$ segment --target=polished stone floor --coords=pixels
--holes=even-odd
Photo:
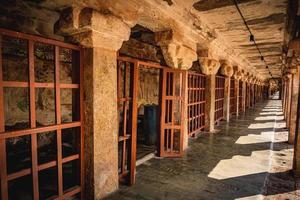
[[[300,199],[300,193],[295,192],[296,185],[294,180],[291,175],[290,171],[292,164],[292,157],[293,153],[292,146],[286,143],[287,138],[280,100],[270,100],[257,104],[254,109],[248,109],[245,114],[239,117],[232,117],[230,123],[222,122],[217,128],[219,131],[213,134],[205,133],[196,138],[189,141],[189,146],[183,158],[172,159],[168,158],[154,158],[141,165],[137,169],[136,184],[130,187],[124,186],[120,186],[120,190],[108,198],[112,200],[129,200],[133,199],[144,200],[176,199],[191,200],[206,199],[210,200],[219,199],[262,199],[266,198],[273,199]],[[279,185],[277,181],[281,181]]]

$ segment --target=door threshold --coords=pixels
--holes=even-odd
[[[141,158],[137,160],[136,161],[136,166],[138,166],[142,164],[155,157],[155,152],[151,152],[153,153],[150,153]]]

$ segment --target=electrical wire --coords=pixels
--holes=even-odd
[[[236,8],[240,15],[250,35],[250,42],[251,40],[254,44],[260,55],[261,59],[264,63],[266,66],[266,70],[267,68],[271,77],[272,78],[273,78],[272,74],[267,64],[261,51],[258,46],[258,45],[255,40],[254,34],[252,34],[251,30],[246,21],[238,5],[238,4],[237,0],[233,0],[234,3]]]

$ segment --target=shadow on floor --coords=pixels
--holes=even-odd
[[[285,150],[290,150],[293,146],[286,144],[287,132],[283,130],[285,125],[283,120],[276,120],[283,113],[279,111],[268,116],[276,116],[264,121],[255,120],[262,112],[263,109],[271,109],[270,114],[277,110],[281,110],[281,101],[277,100],[270,100],[263,103],[257,104],[255,108],[248,111],[242,116],[232,118],[230,123],[223,122],[216,128],[220,130],[217,134],[203,134],[196,138],[189,141],[189,148],[187,149],[183,158],[158,158],[150,160],[137,168],[136,184],[130,187],[124,186],[120,186],[120,190],[106,199],[137,199],[141,200],[162,199],[182,199],[186,200],[193,199],[234,199],[259,195],[261,194],[270,195],[278,193],[287,192],[295,190],[294,180],[288,186],[279,188],[273,191],[271,190],[263,191],[267,178],[276,178],[280,177],[291,178],[289,171],[277,173],[268,173],[271,163],[272,152],[278,156],[285,156]],[[274,130],[276,134],[281,134],[284,136],[277,140],[274,136]]]

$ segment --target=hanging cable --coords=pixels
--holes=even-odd
[[[259,49],[258,45],[255,40],[254,34],[252,33],[250,28],[247,23],[238,5],[238,4],[237,0],[233,0],[234,3],[236,8],[240,15],[249,33],[250,42],[253,42],[255,46],[259,53],[261,59],[264,63],[266,66],[266,70],[267,68],[271,77],[272,78],[273,78],[272,74],[265,60],[263,55],[262,54],[261,50]]]

